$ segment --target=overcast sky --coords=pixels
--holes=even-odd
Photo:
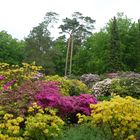
[[[118,12],[124,12],[128,17],[133,19],[136,20],[140,17],[140,0],[0,0],[0,31],[3,30],[7,31],[10,34],[15,38],[20,39],[22,39],[27,36],[32,28],[38,25],[38,23],[42,22],[46,12],[52,11],[57,13],[60,14],[60,17],[63,18],[70,16],[72,13],[77,11],[83,13],[83,15],[88,16],[89,16],[97,21],[96,22],[95,27],[97,31],[107,23],[109,19],[113,17]]]

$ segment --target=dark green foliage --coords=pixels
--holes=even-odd
[[[120,43],[119,34],[118,30],[116,17],[114,17],[112,21],[112,24],[110,28],[110,37],[109,48],[108,50],[109,52],[107,66],[107,71],[110,72],[114,72],[122,70],[121,65],[121,58],[120,54],[121,56]]]
[[[140,128],[136,133],[137,138],[139,139],[140,137]]]
[[[60,33],[67,33],[73,35],[74,35],[75,41],[79,41],[76,43],[80,42],[79,43],[88,36],[92,34],[92,31],[94,28],[95,19],[94,21],[91,17],[85,16],[83,16],[83,14],[78,12],[74,12],[72,15],[72,18],[65,17],[67,18],[63,19],[63,24],[61,24],[59,28],[63,31]]]
[[[96,98],[100,101],[105,101],[106,100],[108,101],[113,97],[109,96],[99,96]]]
[[[89,73],[102,73],[106,72],[107,64],[106,64],[108,53],[107,46],[109,38],[109,37],[108,33],[103,30],[102,30],[99,32],[94,34],[90,37],[84,42],[83,47],[80,48],[79,53],[76,57],[76,59],[74,67],[75,68],[77,73],[79,72],[80,74]]]
[[[13,37],[4,31],[1,31],[0,34],[0,62],[3,62],[11,64],[21,64],[24,58],[24,50],[23,52],[25,44],[24,41],[18,41],[18,40],[11,38]]]
[[[54,54],[53,58],[52,61],[53,61],[55,65],[54,67],[55,71],[58,75],[63,76],[64,74],[65,65],[66,51],[66,40],[65,36],[61,36],[57,38],[53,43],[53,48],[55,56]]]
[[[28,139],[27,137],[26,140],[47,140],[47,139],[43,132],[42,131],[42,130],[37,129],[33,129],[29,131],[30,133],[30,138]]]
[[[117,79],[113,81],[112,82],[111,86],[110,87],[110,93],[114,93],[123,97],[128,96],[132,96],[132,97],[140,99],[140,78],[120,78],[122,79]]]
[[[74,68],[74,70],[78,73],[97,73],[101,74],[110,71],[135,71],[140,72],[140,22],[135,23],[130,19],[122,13],[118,13],[115,20],[110,20],[107,25],[107,26],[102,29],[97,33],[95,33],[84,42],[83,48],[79,50],[79,55],[76,56],[77,58],[76,64]]]
[[[47,67],[47,73],[49,73],[53,74],[55,71],[54,67],[55,65],[53,61],[52,62],[54,55],[55,57],[55,53],[56,54],[54,49],[52,48],[53,44],[52,38],[51,38],[49,29],[48,29],[51,25],[53,23],[57,21],[57,18],[56,18],[58,14],[52,12],[48,12],[45,17],[43,22],[42,22],[37,26],[33,28],[33,29],[25,40],[26,40],[26,49],[25,47],[26,56],[25,61],[30,62],[31,62],[35,61],[37,65],[41,65],[42,66]]]

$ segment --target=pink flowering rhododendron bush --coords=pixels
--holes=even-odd
[[[93,95],[87,94],[81,94],[78,96],[62,96],[59,92],[60,89],[56,87],[52,90],[50,92],[50,87],[48,88],[44,88],[44,90],[38,93],[36,96],[37,103],[43,108],[48,106],[54,108],[58,109],[59,115],[63,118],[69,118],[71,122],[75,122],[77,121],[76,114],[78,113],[87,114],[85,115],[90,115],[91,111],[89,105],[92,104],[96,104],[97,102]]]
[[[60,90],[59,83],[55,82],[43,81],[40,80],[36,81],[28,81],[26,82],[16,89],[12,90],[5,94],[1,94],[0,96],[1,100],[0,101],[0,105],[4,107],[2,108],[9,113],[13,113],[16,115],[26,115],[28,106],[33,102],[37,102],[39,106],[40,106],[43,108],[47,107],[56,108],[58,111],[58,115],[66,119],[69,118],[72,120],[75,119],[77,113],[80,113],[88,115],[90,114],[90,110],[89,105],[92,103],[97,103],[97,102],[93,95],[87,94],[81,94],[78,96],[63,96],[60,94]]]
[[[4,110],[5,110],[9,113],[14,113],[16,115],[25,115],[27,111],[28,105],[29,107],[31,103],[36,101],[35,96],[40,92],[45,89],[43,88],[46,87],[51,91],[51,89],[54,90],[51,84],[48,84],[48,82],[39,80],[37,81],[27,81],[25,82],[20,86],[15,89],[11,90],[6,93],[0,94],[0,105],[3,106]]]
[[[80,92],[88,91],[88,88],[78,80],[69,80],[58,76],[54,76],[47,77],[47,80],[41,80],[43,79],[43,75],[37,72],[42,68],[34,64],[28,65],[30,64],[24,63],[21,65],[23,66],[11,65],[4,63],[0,63],[0,92],[1,92],[0,96],[1,100],[0,99],[0,104],[6,112],[15,114],[16,116],[21,115],[26,116],[28,106],[33,103],[31,102],[37,102],[42,108],[49,107],[58,109],[58,113],[61,117],[66,118],[70,118],[75,117],[77,112],[88,115],[90,114],[90,110],[89,105],[91,103],[95,103],[97,102],[95,98],[91,95],[81,94]],[[68,96],[70,92],[71,95],[80,95],[78,96]],[[60,79],[58,80],[54,80],[57,78],[56,77]],[[67,94],[67,97],[63,96]]]

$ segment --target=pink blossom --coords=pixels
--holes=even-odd
[[[0,75],[0,80],[4,80],[5,78],[5,77]]]

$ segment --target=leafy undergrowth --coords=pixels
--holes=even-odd
[[[107,128],[94,127],[90,127],[85,125],[81,125],[79,126],[70,127],[66,128],[67,129],[63,132],[65,133],[60,137],[53,139],[54,140],[112,140],[112,136],[110,130],[109,132]]]

